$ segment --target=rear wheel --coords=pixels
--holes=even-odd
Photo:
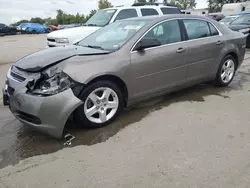
[[[75,110],[75,119],[77,124],[89,128],[95,128],[102,127],[112,122],[119,115],[123,108],[124,104],[123,94],[117,85],[109,81],[98,81],[93,83],[86,88],[82,91],[79,98],[85,103]]]
[[[228,86],[232,81],[234,77],[237,65],[236,63],[236,59],[232,56],[231,55],[227,55],[222,61],[219,66],[217,73],[216,78],[214,81],[214,84],[218,86],[225,87],[223,86]]]

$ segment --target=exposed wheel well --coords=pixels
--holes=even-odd
[[[124,95],[124,103],[126,107],[127,103],[128,95],[128,90],[126,85],[124,81],[120,78],[116,76],[112,75],[102,75],[104,76],[100,76],[95,78],[88,83],[88,85],[93,83],[97,81],[104,80],[110,81],[116,84],[121,90]]]
[[[238,69],[238,56],[235,52],[231,52],[227,54],[226,53],[226,57],[228,55],[230,55],[234,57],[236,61],[237,67]]]

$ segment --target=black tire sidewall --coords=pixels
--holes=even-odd
[[[109,120],[104,123],[94,123],[89,120],[88,119],[85,114],[84,111],[84,104],[83,104],[76,109],[74,115],[76,124],[82,127],[89,128],[97,128],[102,127],[114,121],[120,114],[123,109],[124,105],[124,99],[123,94],[117,85],[110,81],[98,81],[89,85],[85,88],[83,90],[79,95],[79,99],[80,99],[85,103],[86,100],[90,93],[96,89],[102,87],[107,87],[115,91],[118,97],[119,103],[119,105],[117,111],[113,117]]]
[[[236,60],[232,55],[228,55],[224,57],[219,66],[216,77],[215,84],[219,86],[228,86],[232,81],[235,75],[235,74],[237,67]],[[226,83],[222,81],[221,76],[221,70],[225,61],[229,60],[230,58],[234,63],[234,71],[232,79],[228,82]]]

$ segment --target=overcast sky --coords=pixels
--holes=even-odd
[[[10,24],[22,19],[29,19],[32,17],[55,17],[57,9],[61,9],[68,13],[75,14],[78,12],[85,15],[89,13],[91,9],[96,9],[98,0],[0,0],[0,23]],[[135,0],[109,0],[114,6],[123,5],[131,5]],[[196,0],[197,4],[196,8],[206,8],[207,6],[206,0]]]

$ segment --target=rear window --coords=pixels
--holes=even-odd
[[[148,16],[155,15],[159,15],[159,14],[155,9],[149,8],[144,8],[142,9],[141,10],[142,16]]]
[[[211,36],[215,36],[220,34],[219,33],[217,29],[210,23],[209,24],[208,22],[211,33]]]
[[[164,15],[167,14],[181,14],[181,11],[180,10],[176,8],[172,8],[164,7],[165,8],[161,8],[161,10]]]

